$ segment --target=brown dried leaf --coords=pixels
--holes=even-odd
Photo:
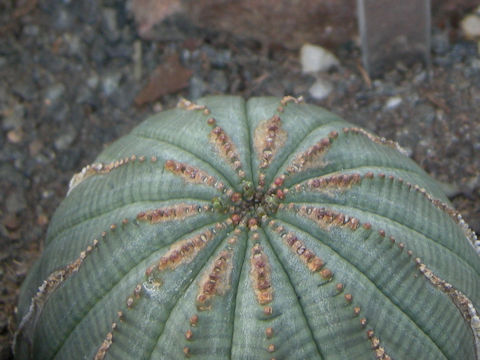
[[[135,103],[139,106],[158,100],[164,95],[176,92],[188,86],[189,80],[192,74],[192,71],[182,66],[179,61],[178,57],[176,54],[167,58],[164,63],[158,66],[151,75],[147,85],[142,89],[135,99]]]

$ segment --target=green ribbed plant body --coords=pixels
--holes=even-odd
[[[72,178],[69,191],[50,223],[43,254],[25,281],[18,306],[18,330],[14,346],[17,359],[372,359],[479,359],[480,259],[475,235],[449,203],[440,186],[404,154],[398,145],[365,131],[316,106],[304,104],[299,98],[253,98],[247,101],[237,97],[218,96],[200,99],[196,104],[182,100],[177,108],[154,115],[104,150],[97,160]]]

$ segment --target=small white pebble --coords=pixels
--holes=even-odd
[[[313,73],[325,71],[329,70],[331,67],[338,66],[339,62],[337,58],[330,52],[322,47],[310,44],[304,44],[300,51],[300,58],[302,66],[302,73]]]
[[[314,99],[319,100],[326,98],[331,92],[333,89],[333,85],[327,80],[323,79],[319,79],[309,88],[309,93]]]
[[[388,99],[385,105],[385,109],[388,110],[392,110],[399,106],[402,102],[403,101],[401,97],[397,96],[393,96]]]
[[[466,38],[471,39],[479,39],[480,37],[480,15],[476,14],[469,14],[463,18],[460,25],[461,25],[462,32],[463,32]]]

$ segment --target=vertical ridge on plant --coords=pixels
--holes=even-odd
[[[182,99],[177,108],[153,116],[104,150],[97,160],[72,178],[68,195],[49,225],[44,254],[25,281],[19,304],[19,326],[15,346],[17,358],[89,358],[98,360],[111,358],[194,359],[400,359],[405,358],[440,359],[478,359],[480,349],[480,258],[475,236],[432,178],[405,156],[398,145],[354,126],[320,108],[305,104],[299,98],[255,98],[245,101],[237,97],[218,96],[200,99],[196,104]]]

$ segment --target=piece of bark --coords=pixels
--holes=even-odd
[[[247,38],[259,41],[265,45],[279,45],[287,48],[298,49],[305,43],[320,44],[329,48],[334,48],[349,41],[354,40],[358,33],[356,1],[352,0],[190,0],[133,0],[132,9],[141,37],[151,40],[165,40],[164,32],[156,32],[155,25],[176,14],[181,14],[184,20],[200,28],[227,32],[241,38]],[[432,0],[432,21],[435,26],[457,26],[462,14],[478,5],[478,0]]]
[[[203,0],[168,0],[163,8],[155,4],[155,0],[134,0],[132,10],[141,36],[151,40],[160,40],[153,26],[171,15],[180,13],[190,23],[200,28],[227,32],[240,37],[257,40],[267,45],[279,45],[289,48],[298,48],[305,42],[321,43],[325,45],[341,43],[351,39],[351,34],[356,32],[355,7],[355,0],[323,0],[319,1],[303,0]],[[169,2],[171,6],[167,9]]]

